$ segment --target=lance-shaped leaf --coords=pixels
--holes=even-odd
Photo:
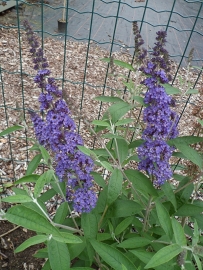
[[[89,241],[95,250],[105,262],[109,264],[112,268],[117,270],[121,270],[123,269],[122,266],[123,265],[129,270],[135,270],[137,269],[135,265],[121,252],[114,248],[106,244],[98,242],[97,241],[92,239],[92,240]]]
[[[47,219],[33,210],[26,207],[22,205],[18,205],[10,208],[7,212],[5,216],[6,219],[10,222],[21,226],[34,231],[44,233],[55,234],[59,234],[59,231],[52,225],[50,223]]]
[[[30,238],[25,241],[19,246],[15,249],[15,253],[21,252],[22,251],[31,246],[41,243],[45,242],[48,238],[48,236],[46,235],[37,235],[35,236],[34,236]]]
[[[85,237],[89,239],[94,238],[96,238],[97,234],[97,227],[98,227],[97,223],[97,219],[95,215],[90,213],[83,213],[81,219],[82,229],[83,227]]]
[[[115,169],[112,174],[109,180],[108,189],[107,204],[109,205],[113,203],[116,200],[120,193],[122,189],[122,185],[123,179],[122,173],[117,169]]]
[[[176,243],[180,246],[185,246],[187,245],[187,241],[185,235],[183,227],[181,225],[176,219],[172,218],[172,225],[175,239]]]
[[[49,170],[45,172],[39,177],[39,178],[36,183],[34,190],[34,194],[35,198],[39,197],[41,192],[44,187],[44,185],[51,182],[54,172],[53,170]]]
[[[16,125],[11,127],[10,127],[6,129],[0,133],[0,137],[3,136],[7,135],[15,131],[21,130],[25,128],[22,126]]]
[[[179,254],[182,250],[182,249],[179,245],[175,244],[174,244],[167,246],[159,250],[151,259],[144,268],[145,269],[154,268],[165,263],[169,261]]]
[[[27,195],[13,195],[15,196],[10,196],[2,199],[3,202],[16,203],[20,203],[31,202],[32,200],[32,198]]]
[[[167,236],[171,239],[173,234],[171,222],[170,216],[166,208],[161,204],[159,200],[156,200],[155,205],[156,205],[156,209],[159,221],[161,226],[165,232]]]
[[[57,241],[52,238],[48,242],[48,254],[49,260],[51,267],[52,270],[66,270],[70,269],[70,257],[68,248],[66,244]]]
[[[43,155],[39,154],[35,156],[30,162],[27,169],[26,174],[27,175],[31,174],[35,171],[39,164],[42,158],[42,156]]]

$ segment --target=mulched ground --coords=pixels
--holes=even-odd
[[[27,239],[32,236],[36,234],[35,233],[31,231],[23,229],[24,228],[20,227],[4,236],[1,236],[12,229],[16,226],[6,221],[0,221],[0,270],[39,270],[41,269],[44,262],[44,260],[32,257],[38,249],[43,248],[43,246],[41,245],[36,245],[29,248],[22,252],[15,254],[14,253],[14,249],[17,247]]]

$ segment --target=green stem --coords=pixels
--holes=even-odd
[[[57,185],[59,189],[60,193],[60,194],[65,202],[66,200],[66,198],[59,184],[58,180],[55,175],[54,173],[54,178],[55,182]],[[68,201],[67,203],[68,209],[70,213],[70,214],[75,226],[76,227],[78,232],[82,232],[79,230],[79,228],[76,222],[74,217],[72,216],[70,207],[69,206]],[[81,233],[80,234],[81,236]]]
[[[151,209],[152,197],[150,196],[147,207],[144,219],[143,229],[142,230],[143,232],[147,229],[148,225],[149,214]]]
[[[56,223],[53,223],[54,226],[57,227],[69,230],[73,232],[76,232],[80,234],[81,235],[82,235],[81,232],[82,234],[81,230],[76,229],[68,226]]]
[[[98,224],[98,232],[100,229],[100,227],[102,223],[104,217],[108,209],[108,205],[106,205],[106,206],[103,213],[101,218]]]
[[[202,176],[203,176],[203,171],[201,171],[197,176],[186,184],[180,188],[174,191],[174,193],[177,193],[192,183],[196,181]]]

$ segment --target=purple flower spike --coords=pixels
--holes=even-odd
[[[169,164],[169,160],[174,149],[165,142],[168,140],[178,136],[177,124],[178,122],[178,116],[175,112],[171,110],[170,106],[175,106],[175,101],[165,92],[165,88],[161,84],[168,83],[169,79],[169,74],[167,77],[166,72],[170,70],[167,68],[168,62],[166,61],[168,56],[167,52],[163,47],[165,43],[166,32],[160,30],[157,34],[157,41],[156,45],[153,49],[153,56],[152,60],[147,62],[147,66],[140,69],[142,71],[148,76],[142,83],[147,86],[148,90],[145,95],[144,102],[148,105],[144,110],[143,115],[143,119],[146,124],[146,127],[141,137],[146,141],[142,145],[138,147],[138,156],[140,160],[138,168],[147,172],[147,174],[151,176],[153,182],[158,185],[161,185],[173,175]]]
[[[54,78],[49,77],[51,72],[47,69],[48,65],[46,58],[43,57],[43,50],[40,48],[35,36],[28,22],[24,22],[24,26],[27,32],[28,40],[31,46],[31,52],[33,57],[34,69],[38,70],[37,74],[34,78],[34,82],[44,91],[39,95],[40,108],[44,116],[44,121],[39,115],[34,112],[30,112],[31,118],[34,126],[36,137],[40,144],[42,145],[51,152],[54,158],[56,173],[60,181],[65,181],[67,184],[67,202],[73,202],[74,210],[80,213],[85,212],[90,212],[96,205],[97,198],[96,193],[92,190],[93,184],[93,179],[90,174],[93,168],[94,164],[93,160],[78,150],[77,145],[83,145],[83,141],[80,135],[76,131],[76,126],[74,121],[71,117],[70,111],[66,103],[62,98],[62,91],[58,89]]]

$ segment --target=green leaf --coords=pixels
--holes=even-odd
[[[127,158],[128,154],[128,142],[127,144],[126,140],[122,139],[116,139],[118,140],[114,141],[114,143],[116,151],[115,150],[116,154],[116,155],[118,159],[120,162],[121,165],[126,158]],[[117,142],[117,147],[116,145]],[[118,154],[117,152],[118,149]]]
[[[139,204],[133,201],[129,200],[116,200],[110,207],[108,211],[108,216],[113,217],[126,217],[131,216],[140,212],[142,208]]]
[[[168,84],[163,84],[163,88],[164,87],[167,94],[172,95],[177,94],[181,94],[181,93],[180,89],[179,89]]]
[[[0,133],[0,137],[3,136],[7,135],[15,131],[21,130],[25,128],[22,126],[16,125],[11,127],[10,127],[6,129]]]
[[[54,217],[54,222],[60,224],[62,224],[69,212],[68,207],[68,202],[62,202],[64,203],[60,204],[59,208],[58,208]]]
[[[72,267],[72,269],[77,270],[92,270],[92,268],[88,267]]]
[[[155,254],[144,268],[144,269],[155,268],[155,267],[165,263],[169,261],[179,254],[182,250],[182,249],[179,245],[175,244],[173,244],[168,246],[167,246],[161,249]]]
[[[96,120],[92,121],[93,126],[94,125],[103,126],[110,127],[110,124],[108,122],[100,120]]]
[[[43,266],[41,270],[51,270],[51,268],[49,260],[47,260]]]
[[[54,239],[59,242],[64,243],[72,243],[77,244],[82,243],[82,241],[79,237],[72,234],[73,233],[64,232],[60,232],[60,236],[58,233],[58,235],[54,235],[52,236],[53,238]]]
[[[187,245],[187,241],[185,235],[184,230],[180,223],[174,218],[172,218],[172,226],[173,230],[176,243],[177,244],[180,246],[185,246]]]
[[[122,83],[126,86],[128,90],[132,92],[135,88],[135,84],[134,83],[130,78],[129,82],[122,81],[124,82]]]
[[[45,162],[45,164],[47,164],[48,165],[50,161],[50,156],[48,152],[44,147],[40,145],[39,148],[43,158]]]
[[[26,175],[30,175],[31,174],[35,171],[39,164],[42,158],[42,156],[43,155],[39,154],[35,156],[29,163],[26,173]]]
[[[138,236],[130,238],[126,240],[125,240],[118,245],[118,247],[125,248],[137,248],[146,246],[150,244],[151,242],[150,240],[143,237],[136,237]]]
[[[78,145],[77,148],[83,153],[88,156],[95,156],[96,157],[95,153],[91,150],[88,148],[87,147]]]
[[[91,213],[83,213],[81,218],[81,222],[82,228],[84,232],[85,237],[88,239],[96,238],[97,234],[97,219],[95,215]]]
[[[129,111],[132,107],[131,105],[125,102],[120,102],[115,104],[114,104],[109,107],[107,111],[104,115],[104,118],[109,115],[110,115],[110,118],[113,124],[114,124]]]
[[[99,173],[95,172],[91,172],[92,177],[93,175],[94,180],[100,187],[104,188],[106,185],[106,184],[103,178]]]
[[[200,92],[196,89],[190,89],[184,94],[188,95],[186,94],[198,94]]]
[[[197,255],[193,254],[193,256],[195,260],[197,267],[198,270],[202,270],[202,263]]]
[[[123,165],[129,164],[127,163],[132,160],[138,162],[139,162],[139,159],[137,154],[136,154],[134,155],[133,155],[126,159],[123,163]]]
[[[15,253],[21,252],[22,251],[29,247],[37,244],[42,243],[46,241],[48,237],[47,235],[37,235],[35,236],[34,236],[30,238],[25,241],[19,246],[15,249]]]
[[[95,250],[105,262],[109,264],[112,268],[118,270],[122,270],[122,265],[123,265],[129,270],[135,270],[137,269],[135,265],[121,252],[114,248],[106,244],[97,242],[96,240],[90,240],[91,245],[92,245]]]
[[[129,149],[138,147],[144,143],[144,140],[140,139],[136,140],[130,143],[128,147],[129,147]]]
[[[39,214],[44,217],[45,217],[45,216],[41,209],[39,208],[37,204],[32,201],[33,202],[29,202],[23,203],[23,207],[24,206],[27,208],[31,209]],[[46,214],[47,214],[47,210],[44,204],[38,199],[37,200],[38,204],[39,204]]]
[[[114,64],[124,68],[127,68],[129,70],[134,71],[136,70],[132,67],[133,66],[123,61],[119,60],[113,59],[113,62]],[[110,63],[111,59],[109,58],[101,58],[103,59],[99,59],[104,62]]]
[[[37,181],[40,176],[41,175],[32,174],[30,175],[25,176],[14,182],[15,186],[16,185],[24,183],[26,183],[35,182],[33,183],[37,182]]]
[[[114,170],[112,166],[111,166],[109,162],[105,161],[99,161],[100,164],[106,169],[111,172],[115,171]]]
[[[70,257],[67,245],[64,243],[58,242],[53,239],[52,238],[49,242],[48,240],[48,252],[49,260],[51,267],[52,270],[66,270],[70,269]]]
[[[74,258],[78,258],[79,256],[86,247],[86,242],[84,238],[82,237],[80,237],[83,242],[81,243],[76,244],[78,245],[72,244],[68,244],[69,251],[70,255],[70,259],[73,260]]]
[[[54,189],[50,189],[48,190],[41,195],[40,197],[40,201],[45,202],[49,200],[54,196],[56,195],[56,191]]]
[[[174,139],[168,140],[167,143],[172,146],[173,145],[179,144],[183,144],[187,145],[194,144],[200,142],[202,142],[203,141],[203,137],[193,136],[181,136],[183,137],[178,137]]]
[[[44,172],[39,178],[36,183],[34,190],[34,194],[35,198],[38,198],[45,185],[46,184],[50,183],[54,174],[54,171],[53,170],[49,170],[45,172]]]
[[[43,248],[38,250],[37,250],[35,254],[34,253],[33,257],[38,258],[48,258],[48,253],[47,248]]]
[[[155,197],[159,196],[158,195],[156,189],[154,188],[152,183],[149,178],[142,173],[140,171],[131,169],[127,169],[125,172],[125,173],[128,178],[132,183],[134,187],[137,190],[143,193],[144,194],[149,194]]]
[[[126,119],[118,120],[115,124],[115,126],[120,126],[128,124],[132,122],[134,122],[134,120],[132,119],[128,118]]]
[[[199,241],[200,233],[198,229],[198,225],[196,219],[194,222],[194,228],[192,242],[192,246],[193,246],[197,245]]]
[[[12,195],[14,196],[10,196],[2,199],[3,202],[15,203],[19,203],[30,202],[32,201],[32,198],[27,195]]]
[[[114,170],[109,180],[108,187],[107,203],[108,207],[110,205],[117,199],[121,192],[122,188],[123,177],[121,172],[118,169],[114,169]]]
[[[143,262],[144,262],[146,265],[153,256],[155,254],[152,252],[148,252],[145,250],[141,250],[138,249],[134,250],[130,250],[131,254],[132,253]]]
[[[203,162],[201,157],[198,152],[189,146],[184,144],[175,142],[174,145],[175,143],[176,148],[178,148],[187,159],[191,161],[195,164],[199,166],[201,168],[202,168]]]
[[[86,243],[86,248],[85,249],[87,253],[89,261],[88,259],[88,265],[91,266],[93,262],[95,254],[95,250],[94,249],[90,243],[88,239]]]
[[[133,99],[139,103],[143,106],[147,107],[146,106],[146,104],[144,102],[144,98],[139,96],[133,96]]]
[[[200,214],[202,211],[203,213],[203,207],[198,206],[191,204],[185,204],[181,206],[175,214],[175,216],[194,216]]]
[[[171,186],[169,182],[168,184],[167,180],[161,187],[161,188],[169,201],[173,204],[175,210],[177,210],[177,203],[175,195]]]
[[[110,233],[98,233],[97,236],[97,240],[100,242],[110,239],[112,237]]]
[[[15,224],[19,225],[33,231],[44,233],[57,234],[59,233],[57,229],[47,221],[47,219],[33,210],[26,207],[22,205],[18,205],[10,208],[7,212],[5,216],[8,221]]]
[[[118,235],[126,229],[127,229],[129,225],[132,225],[132,222],[134,218],[135,217],[131,216],[125,219],[120,223],[118,224],[115,230],[115,235]]]
[[[171,239],[173,234],[172,229],[170,216],[166,208],[161,204],[159,200],[156,200],[155,204],[156,206],[157,215],[161,226],[165,232],[167,236]]]
[[[93,99],[104,102],[109,102],[114,103],[115,102],[119,102],[123,101],[123,100],[117,97],[107,96],[99,96]]]

